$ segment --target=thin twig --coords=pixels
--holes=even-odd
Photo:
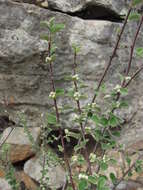
[[[129,81],[124,85],[124,88],[126,88],[132,81],[143,69],[143,66],[137,70],[131,77]]]
[[[121,183],[128,174],[135,166],[137,161],[141,159],[143,156],[143,154],[139,155],[137,159],[136,158],[136,162],[135,160],[134,162],[123,175],[119,181],[114,185],[113,190],[115,190],[117,186]]]
[[[119,33],[118,38],[115,46],[111,56],[110,57],[109,61],[106,68],[105,69],[103,73],[103,75],[102,75],[97,87],[96,91],[99,91],[100,88],[107,73],[112,63],[112,61],[115,56],[118,49],[119,44],[124,31],[128,20],[130,14],[132,10],[132,6],[131,5],[129,9],[126,17],[122,28],[120,34]],[[97,94],[96,92],[92,100],[92,103],[95,101]]]
[[[129,9],[123,25],[121,29],[120,34],[118,36],[117,41],[113,50],[112,55],[111,55],[108,63],[100,79],[97,87],[96,92],[94,95],[92,99],[91,104],[94,103],[95,100],[97,96],[97,91],[99,91],[101,86],[108,71],[112,63],[113,59],[115,56],[119,46],[120,40],[121,42],[121,38],[122,36],[124,31],[127,24],[128,19],[132,10],[132,6],[131,5]],[[85,121],[84,128],[86,127],[88,120],[88,113]]]
[[[142,23],[143,25],[143,14],[142,16],[139,23],[136,33],[134,38],[133,43],[131,47],[130,56],[130,58],[127,70],[126,71],[126,76],[128,76],[130,71],[133,58],[133,55],[134,51],[137,38],[141,29]]]
[[[92,172],[91,165],[88,153],[86,148],[86,144],[84,150],[85,151],[85,155],[89,170],[90,175],[92,175]],[[84,142],[86,142],[85,133],[85,127],[84,129],[83,124],[81,120],[80,125],[82,138]],[[77,54],[75,50],[74,55],[74,60],[73,71],[73,75],[76,75],[76,70],[77,64],[76,62],[77,58]],[[80,104],[80,101],[79,100],[75,100],[76,102],[78,111],[80,116],[81,116],[82,112]],[[78,88],[77,82],[78,81],[74,80],[73,81],[75,87],[75,91],[77,92],[79,91]]]
[[[8,134],[1,144],[0,145],[0,149],[3,145],[7,140],[11,134],[14,129],[15,128],[11,128],[10,132]]]
[[[141,26],[143,22],[143,16],[142,16],[137,28],[136,33],[134,38],[133,43],[131,47],[132,47],[131,50],[129,62],[127,67],[126,76],[127,77],[130,71],[131,67],[131,66],[133,55],[134,50],[137,38],[141,29]],[[138,69],[136,73],[135,71],[135,73],[131,78],[127,84],[125,84],[125,80],[124,79],[121,85],[123,88],[128,86],[133,79],[137,76],[142,69],[142,66],[139,70]],[[94,149],[94,153],[96,152],[97,148],[100,143],[101,142],[96,142]],[[119,93],[121,92],[117,93],[117,96],[115,101],[118,101],[120,97],[121,93]],[[102,133],[102,137],[106,131],[107,131],[109,126],[106,128],[105,127]],[[116,108],[113,108],[111,112],[113,113],[114,112]],[[104,77],[104,74],[103,75]],[[100,85],[100,82],[99,83]]]
[[[73,190],[76,190],[75,185],[73,181],[72,172],[70,165],[70,164],[67,157],[66,152],[65,146],[63,133],[61,128],[59,125],[59,130],[61,141],[62,146],[63,150],[65,163],[68,169],[69,174],[70,178],[70,180]],[[52,62],[51,60],[49,64],[50,74],[50,78],[52,85],[52,91],[56,93],[56,90],[54,80],[54,76],[53,71]],[[58,106],[56,96],[54,99],[54,105],[56,113],[56,115],[57,123],[60,124],[60,118]],[[51,35],[50,33],[49,40],[48,55],[50,58],[51,56],[51,46],[52,40]]]

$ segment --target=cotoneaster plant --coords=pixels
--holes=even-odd
[[[128,155],[124,154],[125,161],[129,168],[124,168],[120,180],[112,171],[108,176],[107,173],[108,167],[111,165],[116,167],[117,161],[114,157],[110,157],[107,153],[111,150],[116,149],[119,151],[123,151],[123,146],[117,143],[116,137],[120,136],[120,132],[119,128],[121,128],[125,121],[116,114],[116,110],[128,108],[128,101],[123,101],[123,97],[128,96],[128,87],[138,74],[143,70],[143,66],[139,68],[132,74],[129,73],[132,67],[133,54],[136,53],[136,55],[142,57],[143,55],[143,48],[139,47],[135,48],[136,42],[140,32],[143,21],[143,16],[134,11],[135,7],[139,4],[143,2],[142,0],[133,0],[130,5],[129,9],[121,29],[118,29],[117,41],[104,71],[98,83],[91,101],[83,107],[81,99],[86,97],[86,91],[84,94],[84,84],[81,80],[78,71],[78,54],[80,50],[79,45],[73,45],[73,67],[71,75],[67,77],[72,88],[67,93],[65,89],[57,88],[54,79],[54,62],[56,58],[56,54],[55,35],[64,28],[64,24],[57,23],[53,17],[48,21],[41,22],[41,26],[47,28],[47,34],[41,35],[42,39],[47,41],[48,45],[48,48],[46,52],[46,57],[43,64],[46,65],[50,77],[51,87],[51,91],[48,98],[53,101],[53,110],[49,113],[43,113],[46,117],[46,121],[41,127],[41,141],[40,145],[35,144],[31,135],[27,127],[23,114],[21,118],[21,124],[25,127],[25,132],[28,136],[32,144],[34,149],[36,149],[37,153],[43,156],[41,176],[39,190],[47,190],[47,186],[49,178],[47,176],[49,163],[57,164],[60,162],[64,164],[67,175],[67,181],[62,188],[62,190],[107,190],[111,189],[115,190],[121,182],[131,176],[133,171],[140,173],[142,170],[142,155],[141,153],[133,163],[131,159]],[[129,61],[127,65],[125,74],[120,74],[120,83],[115,85],[110,91],[106,88],[104,81],[107,74],[112,64],[112,63],[120,44],[122,36],[129,20],[138,20],[138,25],[136,31],[130,50]],[[70,101],[74,102],[72,109],[76,117],[73,119],[74,124],[79,127],[78,132],[74,132],[67,129],[63,130],[61,120],[61,114],[65,108],[58,105],[58,98],[64,98],[65,96],[70,98]],[[15,172],[11,164],[9,164],[6,177],[13,190],[16,190],[20,187],[15,178]],[[58,148],[63,155],[63,159],[58,157],[47,149],[47,145],[55,140],[59,141]],[[65,142],[70,142],[70,138],[76,138],[77,143],[74,147],[73,155],[69,158],[66,151]],[[89,152],[87,146],[88,140],[87,136],[91,136],[95,140],[95,145],[91,153]],[[102,94],[103,100],[106,106],[106,113],[95,99]],[[52,138],[47,138],[54,127],[59,131],[59,138],[53,135]],[[7,137],[0,146],[4,148],[6,140],[10,134]],[[90,123],[92,122],[96,127],[91,128]],[[2,166],[5,160],[1,160]],[[100,148],[100,154],[98,151]]]

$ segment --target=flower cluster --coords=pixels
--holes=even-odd
[[[120,92],[121,86],[117,84],[114,89],[115,90],[118,92]]]
[[[73,162],[77,162],[78,158],[78,157],[79,156],[76,155],[72,156],[72,160]]]
[[[75,92],[74,94],[74,98],[77,102],[81,96],[79,92]]]
[[[72,76],[72,80],[78,81],[79,79],[79,78],[78,74],[76,74]]]
[[[55,99],[56,97],[56,92],[52,92],[54,91],[50,92],[49,96],[50,98]]]
[[[52,58],[47,56],[45,59],[46,64],[47,63],[51,63],[52,59]]]
[[[64,130],[66,135],[67,134],[69,133],[69,130],[67,129]]]
[[[88,180],[88,176],[85,174],[80,173],[78,177],[80,178],[78,179],[84,179]]]
[[[96,154],[92,153],[90,155],[90,160],[91,162],[95,162],[96,160]]]

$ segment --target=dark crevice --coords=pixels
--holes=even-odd
[[[120,15],[113,10],[100,4],[90,3],[85,4],[80,10],[73,12],[66,12],[59,10],[58,6],[56,9],[56,4],[53,2],[49,2],[49,4],[47,8],[46,7],[42,7],[43,6],[39,4],[42,2],[44,1],[42,0],[40,2],[40,3],[36,3],[35,0],[24,0],[18,1],[20,0],[15,0],[13,1],[20,2],[31,4],[35,4],[45,9],[49,9],[50,11],[54,11],[69,15],[73,17],[78,17],[85,20],[102,20],[114,22],[122,22],[124,20],[123,17],[125,15]]]
[[[62,146],[61,143],[60,135],[59,130],[53,130],[48,134],[47,139],[49,140],[50,138],[50,141],[49,146],[56,152],[59,157],[63,157],[63,153],[60,152],[58,147],[59,145]],[[71,157],[74,151],[74,147],[77,145],[78,141],[79,140],[73,137],[69,136],[68,141],[67,138],[64,138],[65,147],[66,153],[68,157]],[[85,135],[87,141],[88,139],[88,141],[86,146],[88,147],[88,151],[89,153],[93,151],[92,150],[95,145],[95,141],[91,135]],[[73,132],[77,134],[79,134],[81,133],[77,130],[72,130],[74,129],[68,131]],[[66,136],[65,133],[64,128],[62,131],[64,137]],[[84,150],[83,150],[81,152],[84,156]]]
[[[81,10],[74,12],[64,12],[58,9],[54,9],[53,6],[51,6],[49,5],[48,9],[52,11],[60,12],[74,17],[78,17],[85,20],[103,20],[115,22],[121,22],[125,19],[123,19],[123,15],[120,15],[118,14],[114,11],[106,7],[100,5],[90,4],[86,4]]]

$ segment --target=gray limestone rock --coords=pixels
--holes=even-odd
[[[45,167],[47,172],[45,176],[44,175],[45,180],[47,178],[49,179],[45,181],[45,182],[49,188],[53,189],[57,189],[63,187],[66,182],[66,174],[64,170],[60,165],[61,164],[54,164],[50,162]],[[33,179],[37,181],[39,183],[42,176],[42,171],[44,159],[42,156],[38,158],[33,158],[27,161],[24,166],[24,172],[28,175]],[[44,162],[47,163],[48,161]]]
[[[40,27],[40,21],[48,20],[52,17],[55,17],[56,23],[65,23],[65,29],[57,35],[55,40],[59,48],[57,51],[57,57],[54,66],[54,76],[56,83],[56,87],[60,87],[68,90],[72,87],[71,83],[64,82],[64,75],[70,75],[73,62],[72,44],[76,43],[81,46],[81,50],[77,59],[79,66],[79,76],[88,87],[84,90],[87,92],[88,99],[82,101],[83,105],[87,103],[93,97],[95,83],[99,80],[107,64],[117,38],[117,29],[123,24],[102,20],[85,20],[77,17],[73,17],[59,12],[52,11],[30,4],[15,3],[7,0],[3,1],[1,0],[0,3],[0,98],[1,114],[5,113],[5,111],[9,114],[13,121],[17,122],[18,118],[17,113],[22,111],[26,114],[28,125],[33,126],[41,126],[41,113],[51,110],[53,103],[48,97],[51,90],[48,70],[44,63],[44,53],[47,49],[47,43],[40,39],[40,34],[47,32],[47,30]],[[129,88],[129,94],[127,98],[129,102],[129,108],[125,111],[117,112],[117,114],[130,118],[135,112],[136,114],[132,123],[127,124],[127,128],[124,129],[122,142],[127,141],[127,145],[133,141],[133,137],[142,139],[143,108],[142,104],[143,85],[142,81],[143,77],[143,72],[139,75]],[[105,80],[105,83],[109,91],[119,81],[119,77],[118,73],[124,73],[129,59],[129,50],[136,30],[137,24],[135,21],[128,24],[119,49],[111,67]],[[108,7],[119,12],[126,9],[126,3],[123,1],[115,1],[100,1],[108,10]],[[77,7],[77,1],[59,1],[55,1],[56,7],[61,6],[66,11],[71,11],[72,7]],[[62,115],[62,127],[67,128],[77,127],[72,125],[72,113],[67,113]],[[135,54],[134,54],[131,73],[141,66],[142,62],[140,58],[135,59]],[[68,100],[59,99],[57,104],[62,105],[66,104],[75,105]],[[141,31],[140,36],[137,41],[137,47],[142,47],[143,40],[142,35],[143,31]],[[103,103],[102,96],[96,101]],[[83,1],[83,4],[88,2],[90,1]],[[94,3],[100,3],[98,1],[94,1]],[[63,11],[60,7],[59,9]]]

